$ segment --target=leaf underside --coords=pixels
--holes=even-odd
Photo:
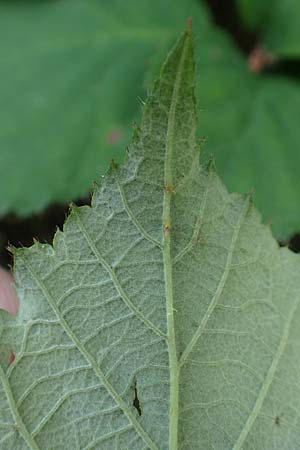
[[[21,306],[16,319],[0,310],[0,450],[264,450],[299,450],[300,429],[299,406],[300,349],[299,330],[300,266],[298,257],[285,249],[279,249],[268,228],[262,225],[249,197],[228,193],[211,164],[201,167],[195,137],[194,65],[192,35],[188,28],[170,54],[144,108],[141,129],[136,128],[125,164],[119,168],[113,164],[93,195],[91,207],[73,207],[62,232],[58,230],[52,246],[36,243],[31,248],[15,250],[15,274]]]

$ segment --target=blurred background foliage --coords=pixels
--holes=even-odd
[[[184,27],[188,17],[192,17],[196,43],[199,140],[202,161],[213,155],[218,171],[230,190],[245,192],[255,189],[254,199],[266,222],[270,222],[277,237],[284,240],[300,231],[300,126],[300,0],[33,0],[0,0],[0,245],[3,249],[7,242],[27,244],[32,236],[49,240],[55,224],[62,225],[69,201],[87,196],[94,180],[98,181],[112,158],[122,162],[124,151],[130,140],[132,124],[140,120],[142,102],[166,53]],[[2,264],[7,259],[2,251]]]
[[[298,0],[237,0],[237,3],[241,17],[247,27],[259,33],[260,41],[264,46],[266,50],[271,52],[278,57],[283,58],[292,58],[299,59],[300,51],[300,5]]]

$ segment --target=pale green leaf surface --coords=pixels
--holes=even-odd
[[[170,54],[152,93],[145,106],[141,130],[137,129],[125,163],[120,169],[113,166],[94,193],[91,207],[73,207],[63,231],[56,234],[53,246],[35,243],[31,248],[16,250],[15,273],[21,305],[17,319],[0,311],[0,450],[271,450],[298,450],[300,434],[299,285],[300,264],[298,256],[278,247],[268,228],[262,224],[250,198],[228,193],[212,166],[201,168],[195,140],[194,70],[191,36],[188,30]],[[136,393],[140,402],[141,416],[133,404]],[[13,350],[16,360],[9,365],[9,355]]]
[[[300,54],[300,41],[299,37],[300,19],[300,6],[298,0],[238,0],[237,2],[241,16],[247,26],[259,32],[260,41],[264,44],[265,48],[280,58],[299,58]]]
[[[237,50],[227,35],[214,29],[202,36],[195,20],[197,47],[196,53],[197,65],[197,84],[196,89],[198,108],[199,137],[208,137],[203,149],[205,160],[210,153],[214,156],[217,168],[230,190],[241,192],[255,191],[255,203],[261,210],[264,222],[272,223],[272,228],[277,237],[284,239],[298,232],[300,221],[299,209],[294,206],[299,202],[300,187],[299,183],[300,147],[300,136],[298,122],[300,103],[300,83],[287,77],[270,74],[254,74],[250,72],[245,59]]]

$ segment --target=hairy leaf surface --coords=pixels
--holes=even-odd
[[[16,250],[15,272],[22,305],[17,319],[0,312],[0,450],[265,450],[298,449],[300,436],[299,409],[300,344],[299,335],[300,264],[298,256],[278,247],[268,228],[262,225],[249,197],[228,193],[211,164],[207,167],[200,166],[195,137],[194,67],[191,31],[187,30],[170,54],[144,108],[142,126],[136,131],[124,165],[118,169],[114,164],[94,193],[91,207],[73,207],[63,231],[56,234],[53,246],[35,243],[31,248]]]

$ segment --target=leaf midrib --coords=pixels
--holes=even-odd
[[[190,30],[187,29],[175,79],[168,117],[165,151],[164,176],[163,224],[164,230],[163,260],[164,264],[166,306],[167,320],[168,347],[170,376],[170,397],[169,430],[169,450],[178,450],[178,424],[179,402],[179,382],[178,363],[176,345],[174,311],[173,286],[173,275],[171,249],[172,221],[171,218],[171,202],[173,191],[172,163],[174,142],[176,126],[176,110],[179,98],[179,92],[181,85],[184,64],[188,47],[190,44]]]

